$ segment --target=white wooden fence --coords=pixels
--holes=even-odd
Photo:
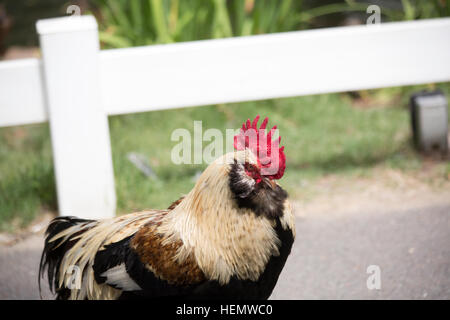
[[[37,21],[37,26],[43,58],[0,62],[0,126],[10,126],[50,121],[60,215],[75,215],[87,218],[112,217],[115,213],[115,192],[107,116],[117,114],[193,106],[394,86],[450,81],[450,18],[334,28],[224,39],[100,51],[96,20],[90,16],[74,16]]]

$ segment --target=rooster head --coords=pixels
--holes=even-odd
[[[238,135],[234,136],[234,146],[236,150],[233,155],[233,159],[229,163],[229,188],[234,199],[240,208],[246,208],[250,209],[258,215],[262,214],[270,218],[278,216],[284,211],[284,202],[288,195],[275,181],[283,176],[286,166],[286,158],[284,152],[284,147],[279,147],[280,139],[271,140],[276,130],[275,125],[267,134],[265,130],[269,119],[265,118],[258,130],[258,126],[259,115],[253,121],[247,120],[243,125]]]
[[[261,215],[272,218],[282,215],[284,208],[284,203],[288,195],[275,181],[283,176],[286,166],[286,158],[284,152],[284,147],[279,146],[280,138],[271,140],[276,130],[276,125],[267,133],[265,129],[268,122],[267,118],[262,122],[261,127],[257,127],[259,115],[253,121],[247,120],[234,138],[234,144],[235,150],[218,158],[209,165],[198,179],[194,188],[186,198],[179,206],[179,210],[186,210],[192,212],[205,212],[205,208],[214,212],[224,212],[224,215],[228,215],[230,211],[236,204],[239,209],[249,209],[257,215]]]
[[[284,152],[284,146],[280,147],[279,142],[280,144],[281,137],[272,141],[273,136],[277,128],[275,125],[267,134],[266,129],[268,121],[266,116],[258,130],[258,122],[260,117],[258,114],[252,122],[248,119],[242,126],[238,135],[234,136],[234,148],[239,151],[242,150],[249,150],[256,158],[256,163],[252,163],[249,161],[245,163],[245,172],[254,179],[256,183],[260,183],[264,178],[272,180],[280,179],[283,175],[286,167],[286,158]]]

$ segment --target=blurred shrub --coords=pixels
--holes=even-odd
[[[450,16],[450,6],[448,0],[401,0],[402,6],[402,10],[392,11],[388,11],[389,18],[394,21],[406,20],[425,19],[433,18],[438,17],[446,17]]]
[[[339,1],[267,0],[137,0],[130,1],[123,0],[92,0],[91,4],[100,24],[100,39],[105,47],[124,47],[144,45],[229,37],[307,29],[312,27],[315,19],[324,16],[357,12],[364,18],[368,4],[377,4],[376,0],[369,2],[351,0]],[[450,9],[447,0],[399,0],[390,2],[390,6],[384,6],[380,3],[384,20],[395,21],[437,17],[450,16]]]
[[[318,8],[307,9],[303,0],[281,0],[277,1],[269,0],[213,0],[209,1],[201,0],[135,0],[131,1],[117,0],[92,0],[93,5],[97,8],[96,13],[101,25],[100,39],[107,47],[122,47],[196,40],[288,31],[308,28],[312,18],[320,15],[349,10],[356,10],[365,11],[368,5],[349,2],[345,2],[322,6]]]

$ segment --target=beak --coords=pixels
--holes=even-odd
[[[274,189],[275,190],[277,186],[276,182],[275,181],[270,179],[270,181],[269,179],[272,189]]]

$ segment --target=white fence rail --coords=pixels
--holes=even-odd
[[[44,59],[29,59],[0,63],[0,127],[40,122],[50,120],[60,214],[95,218],[112,216],[115,212],[115,198],[107,115],[192,106],[384,87],[450,81],[450,18],[324,29],[235,38],[99,51],[97,25],[93,16],[59,18],[39,21],[37,27]]]

